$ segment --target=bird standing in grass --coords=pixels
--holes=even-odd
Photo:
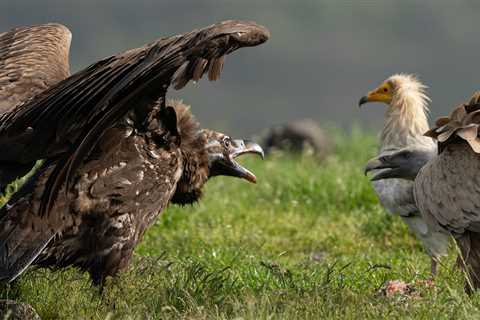
[[[168,101],[171,114],[161,120],[163,129],[156,128],[142,132],[135,132],[134,126],[116,126],[107,130],[90,157],[82,164],[69,189],[62,189],[62,195],[55,202],[50,215],[42,217],[37,213],[42,192],[55,166],[46,162],[37,171],[12,197],[7,204],[0,209],[0,239],[1,243],[0,280],[13,280],[30,265],[56,269],[70,266],[74,266],[90,273],[94,284],[102,284],[106,276],[114,276],[128,265],[134,248],[141,240],[145,232],[170,203],[183,205],[196,203],[201,198],[203,185],[212,177],[224,175],[241,178],[256,183],[256,176],[234,160],[245,153],[264,154],[260,146],[248,140],[234,140],[222,133],[200,128],[187,106],[177,101]],[[162,134],[161,140],[155,142],[156,138],[150,135]]]
[[[359,105],[371,102],[381,102],[388,105],[383,129],[380,136],[380,144],[379,157],[386,156],[406,147],[420,148],[436,152],[436,145],[432,139],[423,135],[429,128],[427,117],[429,99],[425,92],[425,87],[414,75],[396,74],[387,79],[378,87],[360,99]],[[400,179],[389,179],[387,180],[373,181],[372,183],[382,205],[392,214],[399,215],[421,242],[431,258],[431,272],[434,277],[437,272],[437,261],[448,252],[449,236],[434,230],[428,226],[418,209],[415,202],[413,192],[413,182]]]
[[[245,153],[264,154],[259,146],[249,141],[234,140],[223,134],[208,130],[201,130],[186,107],[167,100],[166,96],[169,86],[181,90],[190,80],[199,81],[205,73],[211,81],[218,79],[223,67],[225,56],[240,48],[259,45],[269,38],[267,29],[252,22],[238,21],[225,21],[188,33],[160,39],[144,46],[106,58],[69,77],[0,115],[0,149],[10,151],[0,154],[0,163],[28,164],[39,159],[45,160],[33,177],[17,192],[1,210],[0,217],[0,279],[10,281],[16,278],[31,264],[52,267],[63,267],[72,265],[89,272],[94,284],[102,284],[107,276],[113,276],[128,265],[134,248],[140,242],[145,231],[170,202],[185,204],[198,201],[203,186],[210,177],[218,175],[236,176],[255,183],[255,176],[234,159]]]

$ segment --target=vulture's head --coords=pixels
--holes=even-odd
[[[202,189],[204,185],[210,177],[219,176],[228,176],[240,178],[255,183],[256,179],[255,175],[236,161],[237,158],[245,154],[255,154],[259,155],[263,158],[264,154],[262,148],[257,144],[249,140],[235,140],[222,133],[207,129],[200,129],[199,125],[191,113],[189,107],[185,105],[180,101],[173,100],[168,103],[174,111],[175,116],[171,117],[175,125],[166,126],[171,131],[176,133],[179,139],[178,144],[183,157],[183,166],[182,175],[179,181],[174,195],[171,201],[178,204],[190,204],[198,201],[202,194]]]
[[[412,139],[421,144],[431,144],[431,140],[423,138],[423,135],[429,128],[427,116],[429,99],[425,92],[426,87],[413,75],[401,74],[397,74],[388,78],[376,88],[360,99],[359,106],[371,102],[380,102],[388,105],[383,129],[380,137],[381,143],[381,149],[401,148],[411,144]]]
[[[369,160],[365,168],[365,176],[371,171],[375,171],[371,177],[371,181],[382,180],[384,179],[397,178],[409,180],[414,180],[421,169],[428,161],[434,157],[436,153],[435,150],[424,148],[417,148],[412,147],[408,148],[405,148],[390,154],[376,157]]]
[[[241,178],[253,183],[256,183],[256,176],[246,168],[239,164],[236,160],[237,157],[246,154],[256,154],[264,158],[264,153],[261,147],[256,143],[250,140],[234,139],[222,133],[206,129],[205,128],[204,133],[207,139],[206,150],[208,155],[209,173],[209,177],[218,176],[220,175]]]
[[[421,83],[414,75],[406,74],[396,74],[383,81],[379,86],[362,97],[359,102],[359,106],[371,102],[380,102],[398,108],[407,107],[413,105],[418,105],[426,109],[429,99],[425,93],[426,86]]]

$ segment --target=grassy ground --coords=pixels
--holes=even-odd
[[[110,281],[102,294],[91,286],[87,276],[72,269],[60,272],[41,270],[28,272],[18,283],[0,289],[0,298],[10,298],[31,303],[43,318],[91,319],[318,319],[423,318],[427,319],[476,318],[480,317],[480,297],[469,298],[463,293],[462,274],[453,268],[455,253],[453,249],[441,268],[435,289],[417,285],[416,295],[387,298],[378,294],[378,290],[386,280],[397,279],[412,282],[428,278],[429,261],[423,250],[398,218],[388,216],[380,206],[362,170],[364,163],[375,151],[375,138],[358,132],[348,136],[337,134],[338,146],[335,155],[320,165],[309,157],[274,156],[265,161],[245,159],[246,164],[257,173],[259,184],[253,185],[232,178],[217,178],[209,183],[203,201],[194,207],[171,207],[150,230],[137,250],[131,267],[118,278]]]

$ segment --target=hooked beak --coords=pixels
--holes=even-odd
[[[367,96],[363,96],[359,101],[358,106],[359,108],[364,104],[368,102],[369,102],[368,98]]]
[[[369,91],[367,95],[362,97],[359,101],[358,106],[360,107],[364,104],[370,102],[380,102],[388,104],[390,104],[392,100],[392,94],[388,91],[389,92],[385,92],[381,89],[383,88],[382,86],[370,92]]]
[[[240,156],[244,154],[256,154],[264,158],[264,152],[262,148],[256,143],[252,141],[248,140],[232,140],[232,147],[230,149],[228,154],[224,154],[218,158],[215,159],[212,164],[211,173],[212,176],[219,175],[233,176],[234,177],[242,178],[252,183],[256,183],[256,176],[250,171],[246,168],[240,165],[235,159]]]
[[[375,170],[379,170],[373,174],[370,180],[375,181],[384,179],[395,178],[399,177],[398,175],[399,171],[399,166],[389,163],[386,157],[381,157],[377,157],[372,159],[368,161],[364,171],[365,177],[371,171]],[[380,170],[385,168],[387,170]]]

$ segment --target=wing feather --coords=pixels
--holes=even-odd
[[[149,111],[156,101],[164,102],[168,87],[175,82],[175,89],[182,89],[190,80],[200,78],[207,69],[212,70],[217,79],[223,63],[223,56],[232,52],[239,48],[258,45],[268,40],[269,34],[265,28],[252,22],[234,21],[225,21],[185,34],[161,39],[149,44],[103,60],[91,66],[54,86],[31,100],[0,117],[0,149],[9,147],[9,154],[0,154],[0,161],[19,161],[26,162],[39,159],[57,157],[63,153],[57,162],[55,172],[48,181],[42,204],[42,214],[52,204],[57,192],[63,183],[68,183],[69,178],[95,146],[104,131],[112,126],[131,110]],[[199,58],[207,60],[210,67],[205,67],[201,73],[196,67],[198,60],[202,66],[207,64]]]
[[[69,76],[69,52],[72,35],[69,30],[63,25],[52,23],[35,26],[22,27],[0,34],[0,113],[6,112]]]

